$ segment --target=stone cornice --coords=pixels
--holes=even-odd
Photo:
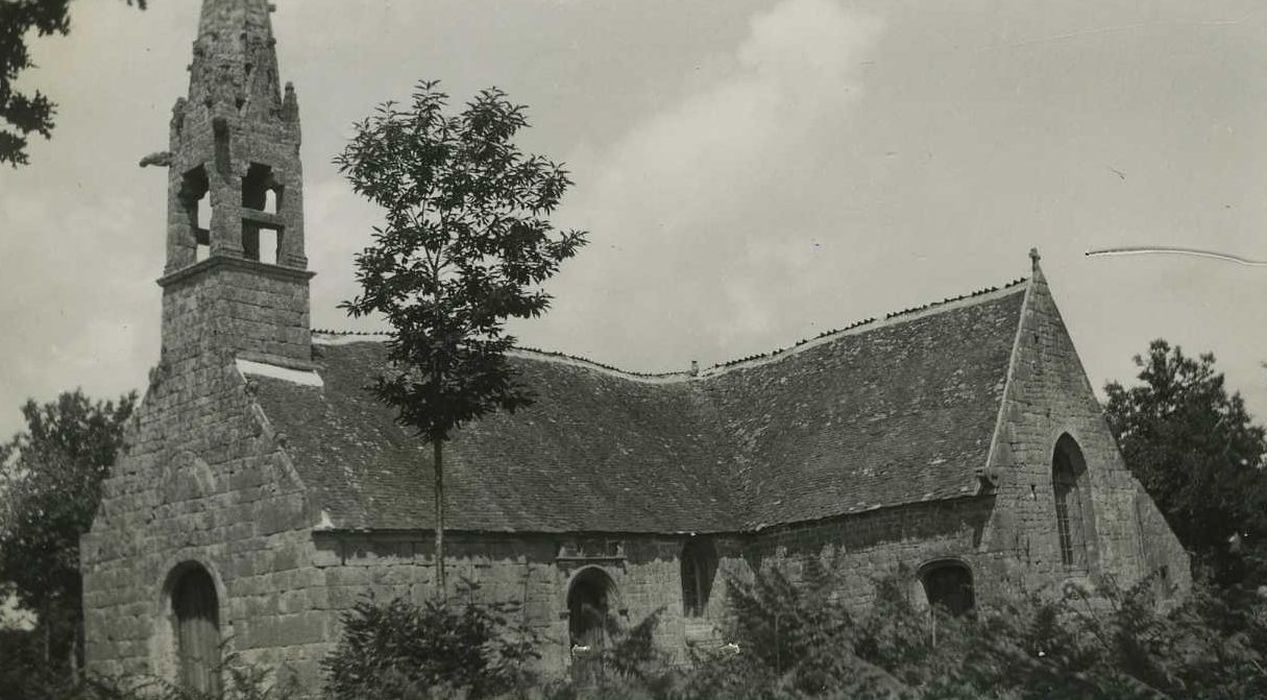
[[[270,264],[248,259],[221,255],[215,255],[190,266],[166,275],[156,281],[159,286],[165,288],[203,273],[222,267],[257,273],[277,279],[299,282],[306,282],[315,276],[316,272],[277,265]]]

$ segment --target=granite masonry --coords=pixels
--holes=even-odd
[[[577,649],[605,642],[594,611],[633,624],[660,609],[659,645],[672,654],[723,642],[714,626],[724,610],[726,580],[774,565],[796,574],[811,558],[832,562],[843,574],[842,594],[857,607],[868,605],[877,577],[903,571],[915,596],[960,612],[1025,591],[1049,590],[1104,574],[1129,584],[1151,574],[1166,595],[1182,595],[1190,585],[1188,559],[1157,510],[1125,468],[1033,252],[1030,277],[1009,286],[856,325],[767,356],[681,374],[639,375],[560,355],[517,349],[512,361],[539,401],[519,414],[490,416],[463,430],[449,447],[447,562],[451,581],[473,580],[482,599],[521,602],[522,622],[544,635],[542,667],[558,673],[577,663]],[[430,452],[362,388],[386,361],[382,338],[311,332],[304,241],[299,115],[295,90],[280,86],[268,7],[264,0],[204,0],[188,93],[174,107],[170,151],[145,159],[170,168],[161,356],[82,550],[88,664],[96,672],[158,675],[209,689],[219,686],[216,665],[229,652],[248,662],[287,666],[314,687],[320,684],[319,662],[340,636],[340,614],[368,595],[426,600],[435,594]]]

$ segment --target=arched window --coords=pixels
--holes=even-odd
[[[220,650],[219,609],[215,585],[209,573],[201,565],[189,564],[178,576],[171,590],[171,600],[175,629],[175,642],[179,681],[185,687],[217,697],[220,691]]]
[[[1057,441],[1053,457],[1052,470],[1056,522],[1061,561],[1066,568],[1085,569],[1088,565],[1087,545],[1089,525],[1089,490],[1085,460],[1079,447],[1073,438],[1066,434]]]
[[[687,618],[702,617],[706,611],[717,568],[717,557],[715,548],[711,540],[695,538],[687,541],[683,548],[680,560],[684,613]]]
[[[971,569],[964,562],[957,560],[943,560],[928,564],[921,568],[919,574],[927,600],[932,607],[941,608],[955,616],[961,615],[973,609],[975,605],[975,596]]]

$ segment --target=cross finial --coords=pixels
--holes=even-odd
[[[1037,282],[1040,282],[1044,280],[1043,272],[1040,266],[1041,255],[1039,254],[1038,249],[1035,247],[1029,251],[1029,257],[1031,258],[1032,268],[1032,279]]]

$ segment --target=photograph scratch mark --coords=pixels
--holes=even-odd
[[[1249,266],[1267,266],[1267,260],[1255,260],[1216,251],[1194,248],[1166,246],[1142,246],[1140,247],[1119,247],[1088,251],[1084,253],[1086,257],[1148,254],[1160,254],[1183,255],[1208,258],[1226,261]]]

